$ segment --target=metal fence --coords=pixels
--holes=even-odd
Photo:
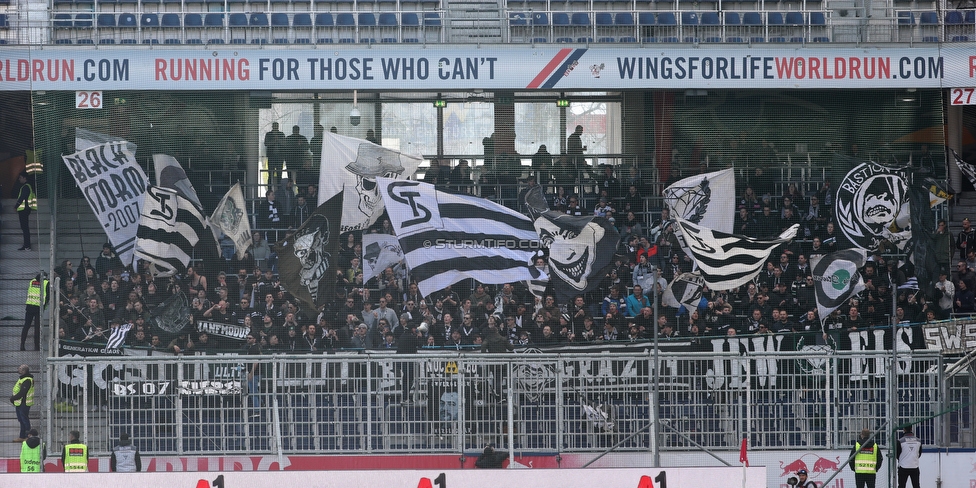
[[[917,421],[916,431],[927,446],[947,446],[949,438],[969,429],[968,418],[935,415],[965,400],[967,389],[956,386],[952,398],[945,398],[942,357],[925,350],[900,353],[894,368],[891,353],[767,353],[759,355],[733,353],[661,353],[657,371],[650,354],[532,354],[494,355],[435,354],[414,356],[367,354],[300,356],[195,356],[160,358],[52,358],[49,363],[50,404],[47,429],[55,446],[72,430],[80,430],[94,454],[105,453],[121,432],[129,432],[142,451],[155,454],[260,453],[432,453],[476,451],[488,443],[518,451],[547,452],[601,451],[619,444],[616,450],[734,449],[745,434],[755,449],[836,448],[849,445],[851,434],[865,427],[882,428],[890,418],[898,424]],[[894,398],[888,392],[889,384],[897,388]]]

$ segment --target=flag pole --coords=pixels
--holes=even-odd
[[[746,488],[747,474],[747,467],[749,466],[748,455],[748,432],[744,432],[740,448],[740,463],[742,463],[742,488]]]

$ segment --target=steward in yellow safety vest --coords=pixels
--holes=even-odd
[[[64,468],[64,472],[88,472],[88,447],[80,441],[80,433],[77,431],[71,431],[69,435],[69,442],[64,447],[62,455],[62,463]]]
[[[859,487],[863,485],[873,487],[876,474],[880,469],[883,459],[881,455],[881,448],[873,441],[870,430],[865,428],[861,432],[859,440],[854,443],[851,452],[852,458],[848,465],[855,472],[855,487]]]
[[[34,344],[35,350],[39,350],[40,328],[40,313],[42,307],[46,308],[49,298],[49,283],[46,273],[42,271],[36,275],[34,279],[30,281],[26,301],[25,320],[21,335],[20,350],[25,350],[25,344],[30,328],[35,325]]]
[[[43,462],[46,457],[46,447],[41,440],[36,429],[31,429],[26,440],[22,444],[20,459],[21,472],[29,473],[32,472],[44,472]]]
[[[20,432],[19,437],[13,442],[21,442],[25,441],[31,428],[31,425],[29,417],[30,409],[34,402],[34,392],[35,390],[34,379],[30,372],[29,367],[25,364],[18,366],[18,372],[20,376],[13,388],[12,395],[9,400],[15,407],[17,419],[20,425]]]

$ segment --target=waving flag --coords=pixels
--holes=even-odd
[[[424,296],[429,296],[434,292],[466,278],[471,278],[486,284],[498,284],[540,278],[541,274],[531,261],[539,247],[539,237],[529,218],[496,203],[474,196],[448,194],[435,190],[433,185],[411,181],[403,181],[381,177],[377,179],[380,192],[407,263]]]
[[[376,222],[384,207],[377,188],[377,177],[405,179],[413,175],[422,160],[420,156],[409,155],[380,146],[365,140],[325,132],[323,136],[318,206],[322,204],[337,194],[345,192],[341,225],[342,232],[346,232],[365,229]]]
[[[690,312],[698,308],[702,298],[702,292],[704,281],[700,274],[696,272],[694,273],[683,273],[675,278],[668,286],[661,298],[664,305],[675,308],[679,308],[683,306]]]
[[[842,305],[852,296],[858,293],[865,288],[859,272],[860,268],[864,266],[866,259],[866,252],[862,249],[848,249],[826,255],[813,264],[813,270],[812,275],[815,282],[815,294],[819,315],[823,322],[833,311]]]
[[[212,234],[207,228],[206,219],[195,205],[177,194],[174,190],[157,186],[150,186],[147,190],[135,246],[135,258],[149,261],[153,276],[165,277],[184,272],[192,256],[193,249],[202,238],[208,237],[212,238]]]
[[[363,258],[362,262],[363,270],[363,281],[367,282],[373,277],[381,275],[386,268],[399,266],[404,260],[403,252],[395,236],[387,234],[365,234],[362,239],[363,253]]]
[[[279,276],[283,287],[297,298],[314,308],[323,303],[329,302],[335,298],[336,272],[338,264],[340,225],[339,221],[342,213],[343,194],[339,193],[317,208],[297,231],[292,238],[283,240],[275,244],[279,258]]]
[[[122,262],[127,265],[133,262],[133,253],[142,208],[149,179],[135,158],[136,145],[125,141],[106,142],[96,143],[108,137],[85,131],[84,135],[80,134],[76,140],[77,152],[62,157],[65,164],[107,235]]]
[[[963,160],[953,149],[952,154],[956,164],[960,170],[967,178],[974,187],[976,187],[976,166]]]
[[[252,244],[252,235],[246,207],[240,183],[236,183],[228,192],[218,204],[210,218],[211,225],[232,239],[235,245],[237,259],[242,259],[246,251]]]
[[[720,232],[694,224],[678,217],[677,222],[682,234],[686,248],[697,264],[705,282],[712,290],[726,290],[738,287],[750,281],[759,273],[772,252],[777,247],[792,240],[796,236],[799,226],[795,224],[781,234],[776,240],[762,240]]]
[[[733,227],[733,219],[729,217],[735,214],[735,183],[734,170],[730,168],[721,171],[697,175],[683,179],[671,185],[664,190],[664,202],[672,211],[672,216],[677,217],[701,226],[727,233],[731,232]]]

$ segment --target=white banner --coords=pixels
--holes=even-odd
[[[132,262],[135,241],[148,180],[147,176],[135,159],[135,146],[125,141],[117,141],[98,145],[82,149],[73,154],[63,156],[63,160],[105,231],[122,263],[128,264]]]
[[[885,47],[859,48],[783,46],[779,47],[734,46],[702,48],[657,44],[653,50],[638,44],[616,44],[588,48],[545,45],[536,48],[522,45],[480,47],[448,45],[421,49],[407,45],[343,46],[341,50],[291,49],[270,50],[211,45],[205,50],[155,46],[151,51],[139,48],[87,49],[35,49],[6,45],[0,57],[0,90],[124,90],[136,86],[144,90],[304,90],[325,85],[331,90],[523,90],[527,89],[605,91],[621,89],[714,89],[942,88],[975,86],[970,59],[971,47],[961,42],[959,47],[933,43],[931,47]]]

